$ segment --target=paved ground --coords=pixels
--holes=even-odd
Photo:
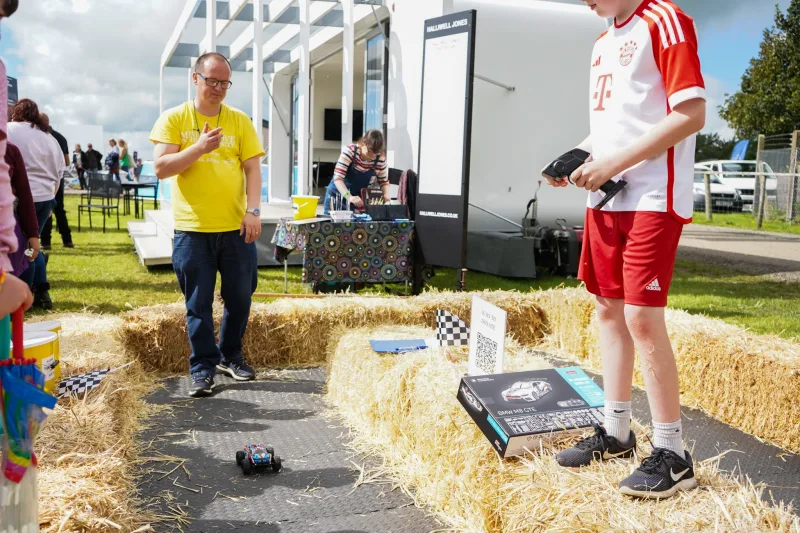
[[[239,384],[221,376],[219,389],[215,397],[199,400],[186,400],[186,379],[169,380],[165,389],[150,396],[149,402],[172,406],[172,413],[159,416],[142,440],[152,444],[146,455],[164,454],[185,459],[186,472],[176,462],[145,465],[151,472],[138,481],[144,497],[157,497],[156,511],[165,514],[184,512],[191,523],[182,527],[185,532],[350,533],[425,533],[442,527],[436,520],[412,505],[410,499],[388,485],[365,484],[355,487],[358,475],[352,464],[364,464],[364,460],[346,449],[347,433],[338,421],[322,416],[326,407],[322,397],[326,371],[322,368],[284,373],[280,377]],[[800,456],[788,454],[694,410],[684,409],[685,432],[698,460],[703,460],[729,450],[735,450],[723,458],[722,467],[730,471],[740,472],[768,485],[764,498],[800,502]],[[278,474],[268,472],[245,478],[234,462],[235,451],[244,443],[264,442],[272,445],[284,460],[285,470]],[[635,416],[647,420],[649,413],[644,393],[637,391],[634,396]]]
[[[700,225],[690,225],[684,229],[679,248],[679,257],[701,262],[709,262],[723,266],[728,266],[751,273],[789,282],[800,282],[800,236],[788,234],[769,233]]]

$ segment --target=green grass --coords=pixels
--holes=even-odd
[[[713,213],[711,222],[707,221],[703,212],[695,212],[693,219],[694,224],[711,225],[730,228],[753,230],[757,230],[755,214],[750,213]],[[786,233],[800,235],[800,220],[797,220],[792,224],[787,223],[785,216],[774,214],[763,221],[762,230],[767,232]]]
[[[122,217],[120,231],[116,231],[116,218],[111,229],[105,234],[98,230],[77,232],[77,197],[67,196],[67,209],[73,231],[74,249],[63,249],[57,233],[53,235],[53,250],[50,256],[48,271],[56,312],[87,311],[102,313],[117,313],[140,306],[183,301],[173,273],[170,267],[147,269],[139,263],[131,240],[126,231],[126,223],[132,217]],[[787,338],[800,337],[800,284],[780,283],[722,268],[679,261],[676,267],[669,305],[695,313],[701,313],[749,328],[758,333],[775,333]],[[579,281],[553,277],[522,281],[471,272],[466,276],[469,290],[497,289],[527,291],[532,288],[545,289],[561,286],[579,286]],[[261,268],[259,272],[258,292],[283,292],[283,268]],[[456,284],[456,271],[452,269],[437,269],[437,275],[430,285],[443,290],[453,290]],[[289,270],[289,291],[295,293],[307,292],[307,288],[301,282],[301,269],[292,266]],[[100,215],[94,215],[95,222],[101,222]]]

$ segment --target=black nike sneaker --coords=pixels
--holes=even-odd
[[[238,381],[249,381],[255,379],[255,372],[242,358],[237,361],[221,361],[216,367],[218,371],[225,374]]]
[[[578,468],[587,466],[594,461],[604,461],[619,458],[624,459],[632,457],[636,448],[636,436],[631,430],[628,442],[622,443],[614,437],[608,435],[604,427],[595,424],[593,435],[583,439],[573,446],[558,453],[555,458],[560,465],[569,468]]]
[[[636,497],[657,499],[668,498],[682,490],[686,491],[696,488],[698,485],[694,475],[693,462],[689,452],[685,451],[685,459],[670,450],[661,448],[654,448],[652,455],[644,459],[638,469],[620,483],[619,490],[624,494]]]
[[[211,396],[215,387],[214,378],[203,374],[200,373],[192,375],[192,382],[189,389],[189,397],[204,397]]]

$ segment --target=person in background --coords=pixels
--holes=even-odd
[[[222,372],[237,380],[253,380],[256,372],[244,361],[243,338],[249,318],[253,294],[257,286],[257,259],[255,242],[261,233],[261,159],[265,153],[255,127],[246,114],[222,103],[231,84],[232,70],[227,59],[219,53],[207,53],[198,58],[193,75],[197,98],[164,112],[153,127],[150,138],[154,145],[154,171],[159,180],[175,176],[172,187],[172,203],[175,226],[173,266],[186,302],[188,335],[192,351],[189,361],[192,378],[189,395],[195,397],[212,395],[216,371]],[[221,278],[221,295],[224,302],[224,311],[217,345],[213,315],[214,293],[218,272]]]
[[[133,176],[131,171],[135,166],[132,156],[129,152],[127,144],[124,139],[119,139],[118,144],[120,151],[120,168],[128,174],[128,179],[131,180]]]
[[[81,190],[87,189],[86,184],[85,171],[88,167],[87,155],[86,152],[82,151],[80,144],[76,144],[73,152],[72,163],[78,175]]]
[[[14,106],[11,117],[12,122],[8,126],[8,139],[18,147],[23,158],[28,176],[40,230],[51,215],[55,204],[55,198],[65,165],[64,154],[53,136],[51,136],[35,102],[29,99],[22,99]],[[51,309],[53,304],[49,294],[50,286],[47,279],[46,265],[43,254],[39,254],[28,270],[23,275],[22,279],[32,286],[35,305],[44,309]],[[8,172],[3,161],[4,172]]]
[[[119,173],[120,167],[120,150],[115,139],[109,139],[109,151],[105,159],[105,164],[107,169],[116,180],[120,182],[120,177]]]
[[[134,172],[134,176],[137,180],[140,178],[143,167],[143,161],[141,158],[136,161],[136,166]]]
[[[367,132],[356,144],[351,144],[342,151],[334,171],[334,176],[326,191],[324,202],[324,213],[329,214],[330,210],[346,210],[353,207],[358,208],[363,207],[363,202],[360,195],[363,188],[367,188],[375,179],[379,183],[386,203],[391,201],[389,190],[390,186],[386,159],[383,153],[384,145],[383,133],[379,130],[374,129]]]
[[[5,156],[7,148],[7,114],[0,112],[0,318],[4,317],[20,308],[27,310],[32,305],[33,299],[30,289],[27,284],[14,275],[10,274],[12,268],[8,255],[17,250],[17,240],[15,236],[14,197],[10,181],[9,170],[5,161]],[[18,9],[18,0],[0,0],[0,19],[9,17]],[[6,69],[4,63],[0,59],[0,102],[8,102]]]
[[[90,142],[87,146],[86,157],[86,163],[85,170],[89,171],[89,172],[102,170],[103,166],[103,157],[101,153],[93,148],[93,146]]]
[[[18,242],[18,250],[9,255],[15,275],[19,276],[26,271],[38,255],[40,250],[39,229],[35,205],[33,199],[23,158],[18,148],[13,144],[9,142],[6,148],[5,161],[9,168],[9,174],[11,179],[12,189],[17,201],[15,212],[16,224],[15,232]],[[27,250],[32,251],[30,256],[25,255]]]
[[[58,132],[51,127],[49,121],[49,117],[43,113],[42,118],[49,128],[49,132],[56,140],[64,155],[65,170],[62,175],[57,193],[55,199],[55,206],[53,212],[53,216],[46,221],[44,228],[40,228],[42,249],[47,250],[51,250],[52,228],[53,223],[51,219],[55,218],[57,227],[62,239],[62,243],[65,248],[74,248],[70,227],[64,206],[64,193],[65,183],[64,174],[70,175],[66,170],[70,163],[69,158],[69,153],[67,140]]]

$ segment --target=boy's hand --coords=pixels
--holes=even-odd
[[[549,185],[553,187],[567,187],[569,184],[568,180],[563,178],[558,180],[553,179],[550,177],[545,175],[546,180],[548,184]]]
[[[609,160],[594,160],[590,158],[587,162],[576,170],[570,177],[571,181],[577,186],[595,192],[603,185],[618,173]]]
[[[32,294],[27,284],[11,274],[7,274],[6,280],[0,292],[0,317],[4,317],[20,308],[27,311],[32,306],[33,300]]]

